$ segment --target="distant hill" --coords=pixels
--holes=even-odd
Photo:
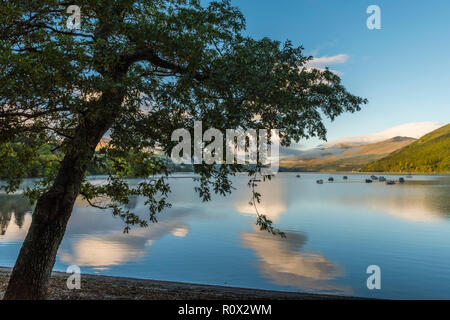
[[[377,132],[359,136],[342,138],[337,140],[333,140],[325,143],[324,146],[328,146],[345,143],[346,144],[350,143],[357,144],[370,144],[387,140],[397,136],[404,137],[409,137],[413,138],[418,139],[427,134],[445,125],[445,123],[437,122],[429,122],[417,122],[407,123],[389,128],[382,131]]]
[[[331,146],[328,154],[326,149],[324,149],[321,156],[312,157],[308,154],[294,158],[286,158],[280,160],[280,169],[283,171],[355,171],[365,166],[369,163],[382,158],[397,150],[403,148],[417,140],[409,137],[395,137],[381,142],[361,145],[360,144],[344,143],[338,144]]]
[[[450,123],[440,128],[427,134],[418,140],[401,149],[396,151],[382,159],[373,162],[362,168],[361,171],[368,172],[405,172],[428,173],[450,173]]]

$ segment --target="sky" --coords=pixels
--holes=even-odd
[[[267,37],[282,41],[288,39],[293,41],[294,45],[302,45],[305,49],[305,54],[315,56],[314,66],[319,67],[327,66],[339,73],[346,88],[352,93],[368,99],[369,103],[360,112],[340,115],[334,122],[324,121],[328,131],[328,141],[346,137],[369,134],[407,123],[428,121],[450,123],[450,0],[419,1],[393,0],[379,0],[231,0],[232,4],[240,8],[246,18],[247,26],[246,34],[255,38]],[[381,12],[381,29],[368,30],[366,23],[370,15],[366,11],[369,5],[379,5]],[[314,139],[300,142],[303,148],[311,147],[321,142]]]

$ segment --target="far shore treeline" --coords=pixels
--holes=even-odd
[[[362,172],[419,173],[431,174],[436,173],[450,173],[450,123],[426,135],[407,146],[396,151],[381,159],[368,164],[358,171]],[[104,144],[96,150],[98,161],[88,167],[87,175],[106,175],[112,172],[116,172],[125,177],[134,177],[139,176],[139,169],[144,160],[130,152],[126,158],[118,159],[114,162],[107,160],[102,161],[102,150],[108,144]],[[55,144],[44,144],[38,147],[38,151],[29,165],[20,167],[28,178],[37,178],[46,176],[55,170],[62,158],[62,154],[58,150],[58,144],[55,140]],[[30,156],[26,151],[26,141],[18,141],[2,146],[14,150],[6,161],[21,163],[23,159]],[[161,154],[159,158],[166,163],[170,172],[193,172],[193,165],[174,165],[170,159]],[[300,170],[296,168],[291,168],[280,166],[280,172],[312,172],[318,170]],[[339,172],[341,168],[337,167],[333,170],[320,170],[324,172]]]
[[[124,177],[134,177],[139,176],[139,172],[144,160],[130,152],[126,158],[119,158],[114,161],[106,160],[102,155],[102,147],[96,150],[97,161],[89,165],[86,174],[87,176],[98,175],[108,175],[109,173],[114,172]],[[33,154],[33,157],[29,164],[19,167],[23,172],[25,177],[30,178],[38,178],[47,176],[56,170],[63,156],[59,151],[58,143],[55,140],[55,144],[44,144],[37,147],[37,152]],[[12,152],[8,152],[8,158],[3,160],[12,162],[23,163],[22,159],[32,156],[27,152],[26,141],[18,141],[5,145],[1,148],[9,148]],[[161,160],[167,162],[168,168],[171,172],[193,172],[192,165],[175,165],[167,158],[161,155]],[[0,152],[7,150],[0,150]]]

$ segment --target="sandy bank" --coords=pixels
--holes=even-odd
[[[347,299],[353,299],[353,298],[337,296],[263,290],[230,287],[210,285],[204,285],[174,282],[117,277],[82,274],[82,284],[80,290],[69,290],[66,286],[66,281],[69,274],[58,272],[53,272],[52,277],[49,295],[49,299],[60,300],[72,299],[77,300],[81,299],[86,300],[96,299],[105,300],[123,299],[130,300],[159,300],[163,299],[174,300],[212,300],[221,299],[232,300],[255,299],[272,299],[277,300],[281,299],[300,300]],[[0,267],[0,297],[2,297],[6,288],[11,268]]]

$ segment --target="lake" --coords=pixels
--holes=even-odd
[[[84,273],[266,289],[385,298],[416,299],[450,299],[450,176],[416,176],[406,180],[405,184],[387,185],[380,182],[365,184],[366,175],[349,175],[349,180],[343,180],[342,175],[302,173],[299,179],[295,173],[280,173],[271,181],[260,183],[257,189],[262,195],[262,201],[258,206],[259,211],[273,220],[275,226],[287,234],[285,239],[260,231],[255,225],[254,209],[249,203],[251,195],[246,174],[233,178],[236,189],[229,197],[214,196],[211,202],[202,203],[193,189],[196,184],[188,173],[169,178],[172,190],[170,200],[174,206],[158,215],[158,223],[146,228],[134,227],[129,234],[124,234],[122,222],[104,211],[89,207],[82,199],[77,200],[65,237],[59,250],[55,270],[65,271],[68,265],[78,265]],[[13,266],[21,245],[31,221],[30,206],[20,194],[6,195],[0,197],[0,266]],[[381,290],[368,290],[366,283],[369,274],[365,271],[372,264],[381,268]],[[143,216],[147,213],[143,198],[132,198],[128,207]],[[324,185],[315,184],[316,179],[324,179]],[[336,180],[332,183],[327,182],[329,175]]]

